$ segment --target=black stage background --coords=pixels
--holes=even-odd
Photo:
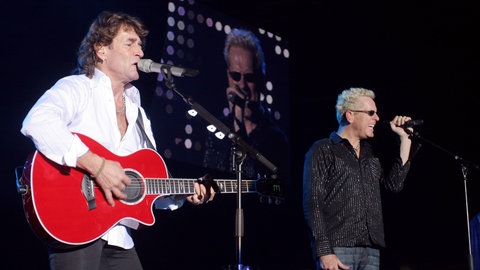
[[[388,247],[384,254],[384,269],[467,269],[468,249],[464,179],[460,165],[454,155],[479,164],[478,115],[476,109],[480,107],[476,85],[478,66],[478,10],[472,1],[305,1],[234,1],[204,0],[203,4],[251,24],[266,28],[286,38],[290,45],[291,136],[293,199],[288,208],[293,212],[285,215],[288,228],[277,237],[291,241],[282,253],[267,255],[279,259],[272,269],[311,269],[310,258],[299,207],[303,156],[314,140],[326,136],[337,127],[334,114],[334,105],[337,93],[348,86],[359,86],[374,89],[378,95],[377,103],[382,119],[389,119],[397,113],[426,121],[418,130],[422,136],[435,144],[425,143],[415,161],[403,193],[385,195],[385,223]],[[120,10],[143,18],[154,36],[163,36],[165,1],[20,1],[5,3],[1,17],[3,66],[2,73],[4,100],[1,108],[3,133],[1,172],[5,185],[2,189],[3,240],[1,247],[3,269],[48,269],[48,260],[44,248],[32,233],[23,215],[21,198],[16,192],[14,168],[22,164],[33,149],[32,143],[20,134],[21,122],[34,101],[59,78],[70,73],[75,63],[75,51],[93,17],[103,9]],[[220,269],[221,265],[235,264],[235,250],[232,197],[219,196],[213,204],[195,208],[187,206],[175,212],[156,211],[157,224],[136,233],[137,248],[147,269]],[[470,169],[466,175],[470,218],[480,211],[478,170]],[[148,39],[146,55],[156,60],[163,40]],[[155,76],[144,75],[137,85],[142,89],[154,89]],[[265,255],[261,252],[253,253],[246,249],[247,264],[255,265]],[[171,163],[172,170],[189,171],[183,165]],[[245,242],[251,241],[247,236],[253,234],[247,226]],[[144,94],[146,104],[151,93]]]

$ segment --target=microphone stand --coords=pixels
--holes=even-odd
[[[466,212],[467,235],[468,243],[468,252],[469,250],[468,259],[468,269],[473,270],[474,268],[473,257],[471,244],[470,225],[469,206],[468,202],[467,179],[467,173],[469,168],[474,168],[472,169],[480,170],[480,166],[469,161],[449,151],[435,143],[421,136],[418,132],[414,131],[404,128],[404,129],[410,136],[412,138],[420,140],[429,144],[453,157],[457,161],[460,163],[461,172],[463,176],[464,184],[464,193]]]
[[[193,100],[193,98],[182,93],[182,91],[175,85],[170,68],[162,69],[162,74],[165,79],[165,83],[168,88],[173,90],[203,118],[208,122],[213,125],[230,139],[232,142],[234,170],[236,174],[237,186],[237,202],[235,228],[236,244],[237,264],[232,267],[228,265],[228,270],[247,270],[251,268],[242,264],[242,238],[244,234],[244,219],[242,205],[242,188],[241,167],[244,160],[247,155],[261,163],[274,173],[279,169],[257,150],[250,145],[240,136],[232,131],[221,121],[209,112],[200,104]]]

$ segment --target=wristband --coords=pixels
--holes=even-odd
[[[104,159],[106,158],[102,158],[102,163],[100,167],[96,173],[95,174],[91,174],[91,177],[94,178],[98,177],[101,172],[103,169],[105,165],[106,160]]]

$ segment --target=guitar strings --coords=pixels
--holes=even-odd
[[[149,184],[145,184],[144,179],[145,178],[141,178],[131,177],[134,182],[126,187],[135,188],[142,187],[146,186],[151,189],[172,190],[177,190],[181,189],[184,190],[190,187],[193,189],[193,184],[197,182],[197,180],[187,179],[179,179],[157,178],[151,178],[145,179],[147,183],[148,182],[153,182]],[[236,189],[237,185],[236,180],[220,180],[215,180],[216,183],[221,185],[224,188],[221,190],[227,190]],[[251,190],[255,190],[255,180],[242,180],[242,189]],[[168,182],[174,182],[172,186],[164,186]],[[162,183],[163,180],[166,183]],[[96,187],[100,187],[97,184]]]

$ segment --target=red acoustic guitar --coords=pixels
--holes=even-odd
[[[26,217],[32,229],[40,239],[53,246],[62,247],[66,245],[82,245],[93,241],[101,237],[104,233],[124,219],[132,219],[149,226],[153,225],[155,221],[152,205],[157,198],[169,195],[194,194],[193,184],[199,179],[176,179],[168,178],[166,166],[160,155],[151,149],[143,149],[127,156],[117,156],[89,137],[78,134],[81,140],[94,152],[107,159],[119,161],[132,181],[125,191],[128,195],[126,200],[117,200],[114,207],[109,206],[101,190],[86,171],[56,164],[37,151],[28,158],[23,169],[23,174],[17,184],[23,188],[23,203]],[[278,180],[242,180],[242,193],[249,193],[254,192],[262,195],[281,198],[282,189]],[[214,180],[218,186],[220,193],[237,193],[237,180]]]

